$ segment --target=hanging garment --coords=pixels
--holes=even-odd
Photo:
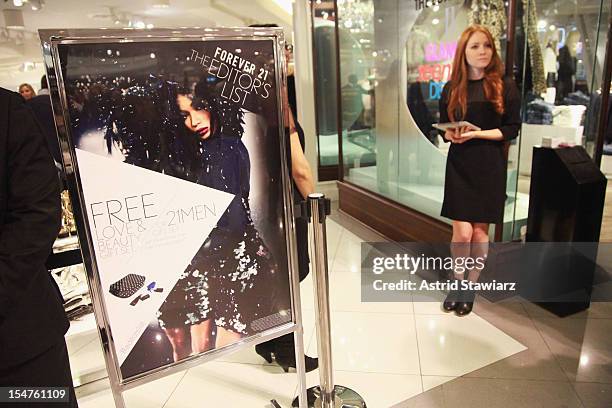
[[[552,72],[556,77],[557,71],[557,56],[552,46],[547,46],[544,52],[544,64],[545,70],[547,77]]]
[[[538,40],[537,29],[537,21],[538,23],[535,1],[523,0],[523,24],[525,28],[530,57],[532,72],[533,92],[539,95],[546,92],[546,81],[542,51]]]
[[[503,0],[473,0],[468,15],[470,25],[477,24],[484,26],[490,31],[495,41],[495,45],[498,52],[501,52],[501,46],[500,39],[504,36],[507,23],[505,4]]]

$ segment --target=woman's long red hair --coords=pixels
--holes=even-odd
[[[474,33],[479,32],[485,34],[492,48],[493,54],[489,64],[485,69],[484,84],[484,91],[486,99],[492,102],[497,112],[501,114],[504,112],[503,93],[503,65],[496,49],[494,40],[490,32],[484,26],[476,25],[471,25],[462,34],[459,40],[453,63],[453,68],[451,76],[450,97],[448,103],[447,113],[451,121],[461,120],[465,117],[467,110],[468,68],[466,57],[466,50],[468,41]],[[459,117],[454,116],[458,111]]]

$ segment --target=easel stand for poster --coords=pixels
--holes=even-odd
[[[326,217],[330,211],[330,202],[322,193],[309,194],[308,201],[309,218],[312,227],[311,231],[314,243],[314,269],[313,267],[315,309],[318,351],[319,359],[319,371],[320,385],[308,389],[307,394],[308,408],[366,408],[365,402],[361,396],[350,388],[334,384],[331,340],[327,252]],[[293,402],[292,407],[305,407],[297,397]]]
[[[303,335],[299,288],[299,275],[296,267],[295,252],[296,248],[292,223],[293,213],[290,180],[287,169],[283,120],[282,87],[285,83],[284,39],[282,28],[182,28],[178,29],[123,30],[119,29],[73,30],[40,30],[40,34],[58,135],[63,152],[63,162],[71,195],[76,198],[73,204],[76,218],[83,261],[87,271],[96,321],[105,357],[105,361],[116,408],[127,408],[124,396],[125,391],[232,353],[242,348],[251,348],[260,343],[293,333],[295,339],[297,358],[297,372],[300,407],[307,407]],[[183,42],[198,44],[221,40],[234,41],[247,42],[256,41],[256,45],[268,51],[267,63],[260,67],[262,73],[274,67],[270,81],[272,91],[268,94],[278,107],[277,124],[279,131],[279,153],[284,211],[284,222],[280,225],[285,232],[287,255],[291,284],[291,322],[284,318],[275,326],[221,348],[188,357],[177,362],[153,369],[125,378],[122,373],[120,359],[117,351],[122,345],[110,324],[110,314],[104,296],[109,286],[103,287],[96,255],[93,228],[96,222],[88,217],[86,201],[80,172],[84,167],[78,160],[71,128],[70,102],[64,75],[68,76],[67,59],[60,56],[60,49],[68,51],[71,47],[86,46],[74,55],[88,54],[98,58],[94,52],[89,53],[88,49],[92,47],[117,47],[122,44],[142,43],[143,50],[155,43],[159,46],[179,45]],[[103,79],[114,72],[118,75],[125,71],[115,71],[115,65],[106,64]],[[69,67],[77,72],[83,72],[80,60]],[[221,406],[232,407],[232,401],[228,401]],[[150,59],[160,59],[152,52]],[[139,60],[132,57],[126,64]],[[149,67],[148,54],[146,50],[145,58]],[[120,58],[126,58],[123,50]],[[194,389],[194,399],[198,395]],[[105,56],[99,60],[105,62]],[[191,49],[191,56],[195,50]]]

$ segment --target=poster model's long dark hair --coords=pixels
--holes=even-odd
[[[133,86],[125,90],[119,101],[113,107],[106,121],[105,137],[108,153],[112,152],[113,144],[119,148],[125,157],[125,162],[134,165],[185,179],[193,179],[191,168],[195,151],[195,144],[183,125],[181,115],[176,103],[179,88],[176,83],[167,81],[151,76],[144,85]]]

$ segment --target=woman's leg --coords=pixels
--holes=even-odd
[[[179,328],[165,328],[163,329],[170,342],[173,349],[173,357],[175,362],[179,361],[187,357],[191,354],[191,341],[186,328],[183,327]]]
[[[488,232],[489,224],[485,223],[473,223],[471,226],[472,231],[469,256],[474,263],[477,258],[481,258],[481,262],[486,259],[488,252]],[[469,314],[472,310],[476,293],[472,290],[463,291],[455,308],[455,313],[459,316],[464,316]],[[474,267],[468,271],[467,277],[465,274],[463,279],[467,279],[471,282],[477,282],[479,278],[482,268]]]
[[[451,246],[451,255],[453,259],[462,258],[466,258],[470,256],[471,248],[471,243],[474,231],[471,223],[463,221],[453,221],[452,226],[453,230]],[[456,268],[454,271],[454,278],[461,281],[465,275],[465,270]]]
[[[193,354],[198,354],[209,350],[214,348],[215,342],[215,335],[214,330],[215,326],[212,319],[208,319],[200,323],[192,326],[190,330],[191,338],[191,348]]]
[[[473,230],[472,226],[469,222],[459,221],[453,221],[452,225],[453,229],[453,232],[450,249],[454,267],[453,270],[453,278],[458,281],[463,280],[465,275],[464,265],[465,261],[461,262],[458,261],[459,258],[466,258],[470,256],[470,244],[472,237]],[[453,290],[449,292],[442,304],[443,311],[450,312],[456,309],[462,292]]]
[[[474,259],[481,258],[483,263],[485,262],[488,255],[489,243],[489,234],[488,236],[489,227],[489,223],[474,223],[473,226],[472,242],[471,247],[471,257]],[[479,268],[475,267],[470,271],[468,279],[473,282],[477,282],[483,268]]]
[[[216,348],[220,348],[226,345],[234,343],[242,339],[244,335],[222,328],[218,327],[217,330],[216,344]]]

